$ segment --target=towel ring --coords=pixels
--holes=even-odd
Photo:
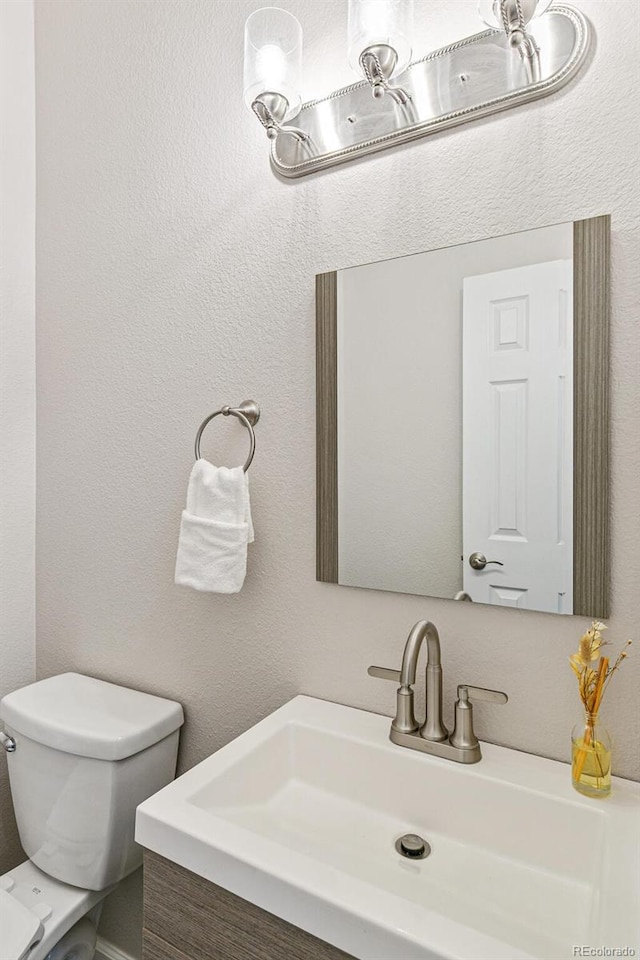
[[[250,438],[250,451],[242,469],[246,473],[253,459],[255,452],[255,434],[253,428],[260,418],[260,409],[256,401],[248,400],[242,402],[237,409],[227,405],[209,415],[202,423],[198,430],[195,441],[195,454],[196,460],[200,459],[200,442],[203,431],[210,421],[219,415],[236,417],[248,430]]]

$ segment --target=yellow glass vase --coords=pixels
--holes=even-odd
[[[608,732],[596,716],[587,714],[582,722],[576,725],[572,732],[572,784],[576,790],[586,796],[594,798],[607,798],[611,792],[611,740]]]

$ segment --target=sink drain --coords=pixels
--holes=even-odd
[[[417,834],[405,834],[399,838],[395,843],[395,850],[402,856],[408,859],[425,859],[431,852],[430,844]]]

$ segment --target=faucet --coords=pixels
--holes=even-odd
[[[457,687],[454,729],[450,736],[442,720],[442,674],[440,641],[438,631],[433,623],[423,620],[416,623],[410,633],[405,646],[401,669],[397,670],[376,666],[369,666],[368,675],[398,683],[396,714],[391,724],[390,739],[396,744],[457,762],[470,763],[478,762],[481,758],[480,746],[473,729],[472,699],[504,704],[508,701],[507,695],[499,691],[462,684]],[[427,648],[426,681],[426,711],[425,721],[420,728],[414,713],[414,685],[416,681],[417,660],[424,642]]]

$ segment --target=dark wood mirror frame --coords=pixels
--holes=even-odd
[[[609,329],[610,307],[610,247],[611,217],[606,215],[573,222],[574,320],[574,614],[605,619],[609,616],[610,549],[609,456]],[[316,275],[316,579],[338,584],[337,338],[337,271]]]

